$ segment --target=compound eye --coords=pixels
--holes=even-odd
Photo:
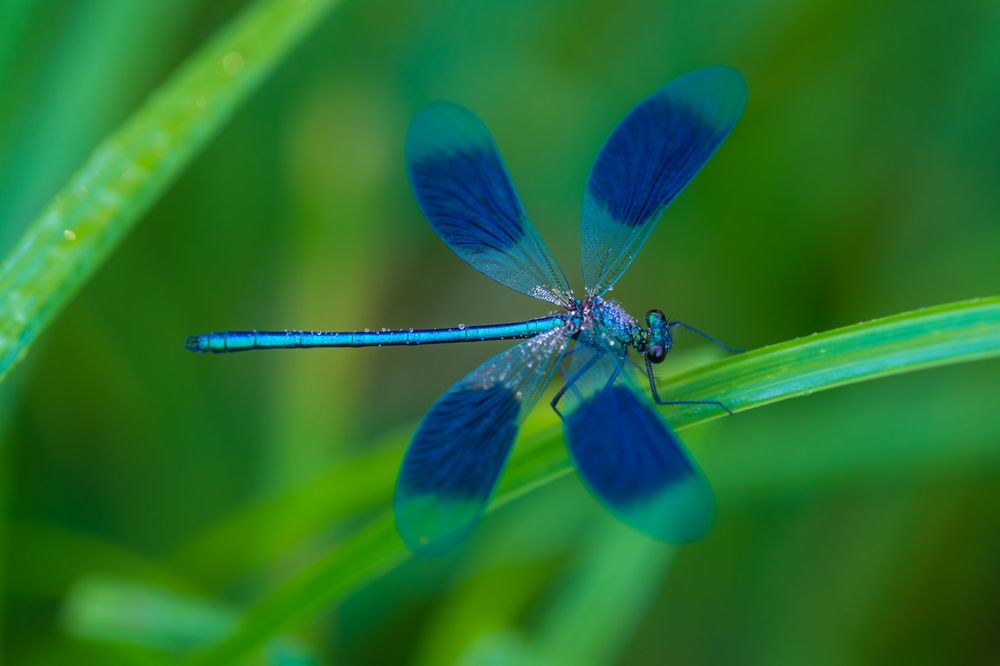
[[[666,318],[664,314],[661,310],[657,309],[650,309],[646,315],[646,319],[647,325],[652,325],[653,320],[658,320],[665,323]]]
[[[654,344],[647,349],[645,355],[649,361],[655,364],[661,363],[665,359],[666,353],[665,347],[660,344]]]

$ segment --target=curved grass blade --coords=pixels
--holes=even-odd
[[[942,365],[1000,356],[1000,297],[987,297],[916,310],[788,341],[731,357],[658,383],[660,395],[682,395],[684,400],[697,400],[706,396],[722,402],[734,411],[743,411],[775,402],[849,384]],[[669,411],[670,422],[678,426],[721,416],[713,407],[688,406]]]
[[[201,48],[116,131],[99,145],[90,158],[38,218],[33,221],[0,269],[0,381],[81,285],[113,251],[121,239],[248,96],[338,0],[260,0]]]
[[[90,575],[76,581],[68,593],[61,614],[61,624],[71,636],[100,644],[135,650],[134,658],[148,657],[152,663],[172,663],[176,655],[210,643],[232,631],[239,617],[236,609],[225,603],[176,590],[106,575]],[[268,646],[269,663],[317,664],[317,660],[293,637],[282,636]]]
[[[92,2],[81,7],[40,60],[26,55],[40,35],[36,30],[44,13],[20,16],[19,0],[13,0],[0,9],[0,34],[0,60],[0,90],[11,91],[0,111],[0,179],[4,184],[4,195],[0,200],[0,249],[5,256],[32,219],[81,164],[95,144],[132,109],[136,95],[147,91],[157,82],[157,73],[169,64],[170,46],[191,16],[193,5],[189,0],[169,2]],[[5,50],[14,57],[13,66],[4,70]],[[101,83],[96,85],[93,74],[100,71]],[[5,15],[13,7],[14,17]]]
[[[1000,297],[990,297],[933,307],[830,331],[764,348],[690,371],[664,384],[669,395],[679,400],[698,399],[713,390],[734,409],[741,411],[825,389],[931,367],[1000,356]],[[191,663],[237,663],[281,632],[405,560],[408,552],[392,527],[391,515],[387,511],[354,537],[251,607],[236,630],[213,648],[191,656]],[[568,472],[570,467],[559,431],[554,429],[519,443],[519,453],[511,462],[488,512]],[[718,417],[713,410],[687,407],[668,411],[670,423],[680,429]]]
[[[678,400],[718,399],[734,411],[741,411],[831,388],[937,366],[998,357],[1000,353],[1000,295],[942,305],[882,318],[776,344],[700,367],[658,383],[659,394]],[[571,471],[556,427],[534,441],[517,444],[520,455],[515,457],[502,480],[490,510]],[[712,406],[673,406],[664,411],[671,426],[677,430],[721,417],[719,410]]]
[[[320,535],[328,537],[333,529],[386,506],[390,500],[403,449],[414,429],[408,428],[389,439],[374,441],[366,455],[338,461],[311,481],[294,485],[285,492],[265,497],[243,506],[182,544],[171,559],[172,565],[209,590],[226,589],[258,572],[282,563],[289,554],[299,552],[310,539]],[[254,540],[252,545],[234,552],[230,546],[256,534],[268,534],[268,539]]]
[[[208,650],[192,654],[185,663],[200,664],[219,664],[244,663],[246,658],[289,627],[306,620],[323,609],[332,600],[344,596],[366,582],[387,572],[407,559],[409,552],[397,533],[391,512],[386,511],[360,532],[304,572],[290,580],[247,612],[234,632]]]
[[[676,555],[674,547],[643,537],[641,533],[615,522],[608,516],[597,524],[568,565],[569,569],[553,599],[544,611],[530,643],[538,653],[531,654],[532,663],[570,664],[575,663],[614,663],[619,660],[634,630],[653,601]]]

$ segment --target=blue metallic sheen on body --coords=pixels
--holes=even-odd
[[[491,325],[457,327],[441,329],[420,329],[349,332],[267,331],[241,331],[209,333],[188,337],[185,347],[191,351],[209,353],[226,353],[262,349],[274,349],[340,347],[399,346],[530,338],[565,325],[565,318],[560,315],[524,321]]]

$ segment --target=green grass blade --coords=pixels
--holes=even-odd
[[[281,562],[284,555],[301,550],[303,541],[319,534],[327,534],[332,526],[347,523],[359,516],[385,506],[392,492],[394,477],[399,464],[401,444],[412,430],[408,429],[406,435],[399,434],[384,442],[371,442],[370,451],[356,458],[338,460],[327,470],[310,481],[296,485],[285,492],[246,505],[181,545],[172,559],[174,566],[210,589],[224,589],[254,573]],[[238,553],[232,553],[231,544],[266,533],[267,539],[255,539]]]
[[[204,644],[230,630],[235,623],[234,609],[217,602],[185,595],[151,585],[101,576],[92,576],[80,580],[70,589],[62,614],[62,623],[72,635],[92,640],[115,642],[157,648],[168,651],[178,651]]]
[[[135,94],[151,88],[170,53],[170,44],[192,15],[192,0],[179,0],[167,3],[123,3],[112,0],[95,0],[79,7],[57,41],[44,51],[44,59],[30,56],[45,12],[35,12],[13,28],[18,32],[12,44],[0,39],[0,90],[11,91],[0,111],[0,178],[4,183],[4,196],[0,198],[0,249],[5,256],[31,221],[86,158],[92,147],[134,107]],[[4,46],[13,46],[14,66],[3,76]],[[94,72],[101,72],[100,94],[95,94]],[[16,7],[18,2],[3,3]]]
[[[611,516],[598,524],[570,567],[554,600],[541,619],[540,626],[531,638],[531,644],[553,664],[616,663],[632,632],[651,603],[675,556],[675,549],[650,539],[620,523],[608,525]]]
[[[306,571],[291,580],[248,611],[235,631],[209,650],[192,655],[189,663],[204,664],[240,663],[274,637],[297,623],[308,619],[332,600],[345,595],[365,582],[388,571],[407,559],[408,552],[396,533],[392,517],[385,512],[371,524]]]
[[[724,400],[732,409],[741,411],[830,388],[925,368],[1000,356],[1000,296],[938,306],[863,323],[767,347],[698,368],[663,383],[664,394],[678,400],[709,398]],[[230,663],[241,660],[285,629],[401,562],[409,555],[393,529],[391,516],[386,512],[366,529],[250,608],[235,631],[212,649],[192,656],[192,663]],[[566,473],[570,468],[558,430],[549,430],[520,442],[490,510]],[[716,410],[700,407],[670,408],[669,421],[679,429],[717,418]]]
[[[61,192],[29,227],[0,270],[0,381],[87,278],[102,264],[128,231],[240,105],[284,57],[325,14],[337,0],[259,0],[196,53],[133,114],[118,131],[106,138]]]
[[[849,326],[773,345],[708,364],[658,383],[659,394],[678,400],[718,399],[737,412],[839,386],[932,367],[1000,356],[1000,297],[988,297],[932,307]],[[519,445],[521,456],[503,475],[495,505],[503,504],[569,471],[569,462],[560,444],[561,431],[555,428]],[[677,406],[664,410],[673,428],[679,429],[721,417],[723,413],[713,406]]]
[[[921,309],[789,341],[732,357],[678,376],[659,384],[661,393],[684,396],[687,401],[708,398],[722,401],[734,411],[740,411],[826,389],[941,365],[972,361],[1000,355],[1000,297],[988,297]],[[671,422],[680,425],[702,420],[709,415],[704,408],[688,409],[669,414]]]
[[[236,609],[216,601],[185,594],[155,586],[107,576],[89,576],[76,582],[67,596],[61,615],[62,623],[68,633],[81,639],[151,650],[173,660],[178,653],[213,642],[230,631],[238,619]],[[268,663],[315,664],[316,660],[297,640],[279,636],[268,648]]]

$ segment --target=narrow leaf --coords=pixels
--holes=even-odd
[[[61,192],[30,226],[0,269],[0,381],[91,274],[101,265],[131,228],[244,101],[338,0],[259,0],[195,54],[130,117],[119,130],[105,139]]]
[[[695,369],[664,383],[661,391],[677,400],[707,398],[720,399],[735,410],[740,411],[842,385],[935,366],[1000,356],[1000,296],[939,306],[893,316],[774,345]],[[392,519],[387,511],[367,528],[251,607],[233,633],[210,649],[192,656],[192,663],[238,663],[281,632],[407,559],[408,552],[392,528]],[[490,511],[568,472],[569,464],[558,431],[548,431],[520,442],[521,454],[512,459]],[[670,422],[680,429],[718,417],[713,408],[676,408],[668,411]]]

